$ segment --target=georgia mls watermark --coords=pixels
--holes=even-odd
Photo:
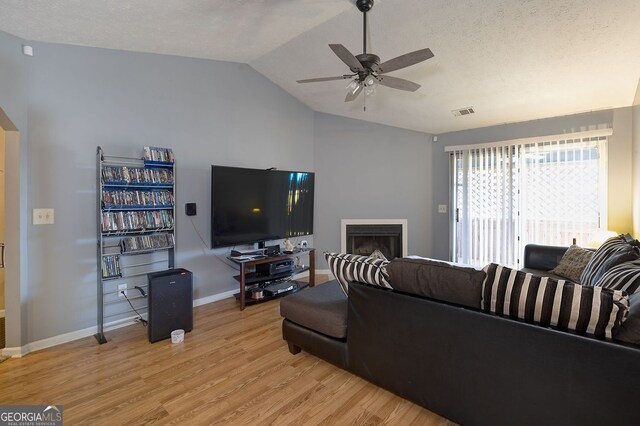
[[[63,425],[63,405],[0,405],[0,426],[59,426]]]

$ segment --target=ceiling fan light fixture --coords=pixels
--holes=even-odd
[[[359,81],[357,79],[353,79],[347,86],[347,90],[351,93],[355,93],[358,89],[359,85]]]
[[[364,79],[365,91],[365,96],[372,96],[376,94],[377,87],[378,85],[378,81],[373,75],[369,75]]]
[[[368,96],[372,96],[376,94],[377,90],[377,85],[367,85],[365,89],[365,95]]]

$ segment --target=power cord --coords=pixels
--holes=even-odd
[[[198,230],[194,222],[192,217],[189,217],[191,223],[195,232],[203,245],[203,252],[206,256],[207,252],[204,250],[209,248],[206,242]],[[224,260],[218,255],[214,253],[213,252],[214,257],[222,263],[234,270],[239,270],[240,268],[235,265],[228,263]]]
[[[146,327],[148,323],[148,321],[142,318],[142,316],[134,307],[130,300],[127,296],[124,290],[119,291],[127,301],[131,307],[134,312],[138,315],[137,321],[141,323]],[[133,288],[140,290],[139,291],[146,297],[146,295],[144,295],[144,291],[139,287],[137,286]]]
[[[194,230],[205,248],[208,248],[208,246],[204,239],[199,232],[194,222],[192,217],[190,216],[189,218]]]

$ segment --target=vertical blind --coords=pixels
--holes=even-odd
[[[607,136],[611,134],[609,130],[541,138],[524,139],[499,143],[446,148],[451,154],[451,196],[453,217],[451,235],[452,259],[457,262],[480,266],[495,262],[514,267],[522,267],[521,259],[525,244],[531,243],[569,246],[574,238],[582,245],[588,245],[600,228],[606,228],[607,174]]]

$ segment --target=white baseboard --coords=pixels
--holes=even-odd
[[[298,274],[291,276],[291,279],[295,280],[298,279],[305,278],[309,276],[309,272],[307,271],[305,271]]]
[[[195,307],[211,303],[222,300],[228,298],[233,297],[238,290],[232,290],[224,292],[194,300],[193,305]]]
[[[13,347],[9,348],[4,348],[0,351],[0,355],[5,356],[16,358],[23,356],[22,353],[22,348],[18,347]]]
[[[21,347],[2,348],[1,355],[15,358],[19,358],[32,352],[44,349],[66,343],[83,338],[95,335],[97,332],[97,326],[91,327],[59,335],[29,343]],[[211,303],[231,297],[237,292],[233,290],[194,300],[192,305],[195,307]],[[136,324],[135,320],[136,317],[125,318],[104,324],[104,331],[109,331],[131,325]]]
[[[0,318],[4,318],[5,316],[5,309],[1,309],[3,310],[0,310]]]
[[[95,335],[97,332],[97,326],[91,327],[71,332],[32,342],[20,347],[2,348],[2,355],[17,358],[24,356],[32,352],[66,343],[83,338]],[[135,324],[135,317],[129,317],[104,324],[104,331],[110,331],[130,325]]]
[[[330,279],[334,279],[333,275],[329,269],[316,269],[315,274],[318,275],[329,275]],[[292,277],[294,279],[305,278],[309,276],[309,271],[305,271]]]

